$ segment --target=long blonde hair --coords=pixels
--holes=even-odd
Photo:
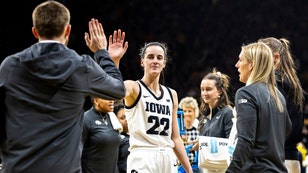
[[[302,88],[300,81],[296,73],[296,69],[294,61],[291,54],[290,47],[290,43],[287,39],[283,38],[278,39],[273,37],[269,37],[267,38],[259,39],[258,41],[264,43],[270,47],[272,51],[272,53],[279,53],[280,57],[280,63],[277,64],[276,70],[280,72],[282,82],[286,80],[287,81],[292,85],[293,91],[294,92],[293,99],[294,103],[295,103],[299,105],[301,110],[303,110],[303,104],[304,93],[305,93]]]
[[[283,107],[281,102],[279,98],[278,91],[276,88],[276,85],[274,69],[274,62],[272,52],[270,48],[265,44],[261,42],[257,42],[259,43],[253,43],[246,45],[242,46],[242,52],[248,62],[252,62],[253,64],[253,68],[249,77],[245,85],[249,85],[255,83],[262,83],[267,84],[270,94],[274,100],[274,102],[278,108],[280,112],[283,112]]]

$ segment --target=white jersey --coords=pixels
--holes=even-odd
[[[128,125],[130,136],[130,150],[139,147],[174,147],[174,142],[171,140],[172,126],[173,98],[170,89],[160,84],[161,92],[161,96],[157,97],[141,80],[138,80],[140,91],[138,96],[134,104],[129,107],[125,106],[125,113]]]

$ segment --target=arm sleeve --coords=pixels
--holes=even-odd
[[[118,100],[123,98],[125,95],[125,88],[123,80],[121,73],[109,56],[109,53],[105,50],[98,50],[94,55],[95,62],[91,58],[90,60],[87,67],[88,71],[88,77],[89,89],[90,95],[100,97],[104,99],[114,100]]]
[[[226,138],[229,138],[230,133],[232,128],[233,122],[232,120],[233,116],[232,110],[231,108],[227,108],[227,110],[225,112],[224,118],[225,116],[224,123],[224,131]]]
[[[234,152],[232,160],[228,168],[227,172],[240,172],[245,162],[250,156],[255,141],[257,122],[257,111],[256,104],[254,100],[248,92],[244,90],[238,90],[235,97],[235,102],[237,114],[237,121],[238,139],[236,147]]]
[[[84,146],[86,139],[87,141],[89,131],[89,127],[90,127],[88,118],[84,117],[85,118],[83,122],[83,127],[81,141]]]
[[[1,97],[0,95],[1,100],[0,107],[0,154],[1,152],[1,145],[3,141],[4,141],[6,137],[5,124],[5,111],[6,113],[5,108],[6,110],[5,101],[5,93],[4,88],[2,85],[0,88],[0,93]]]

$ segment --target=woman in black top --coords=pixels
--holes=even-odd
[[[286,136],[291,132],[291,122],[289,118],[284,97],[283,96],[276,87],[274,68],[274,63],[271,50],[268,46],[263,43],[253,43],[242,47],[238,62],[235,65],[240,73],[239,80],[247,85],[237,90],[235,97],[235,104],[237,117],[237,121],[236,125],[237,129],[237,142],[231,162],[226,172],[231,173],[249,172],[250,173],[263,173],[267,172],[276,173],[288,173],[284,161],[284,147]]]
[[[232,120],[233,116],[232,110],[231,103],[227,94],[229,86],[229,77],[225,74],[218,72],[214,69],[211,73],[207,74],[202,80],[200,85],[201,93],[201,100],[200,111],[202,115],[200,118],[199,126],[200,136],[208,136],[224,138],[228,138],[233,124]]]
[[[233,123],[232,121],[233,115],[231,103],[227,94],[229,86],[229,76],[213,69],[213,71],[205,76],[202,80],[200,85],[201,93],[201,102],[200,109],[201,115],[199,119],[199,136],[207,136],[223,138],[229,138],[229,137]],[[213,172],[220,173],[225,172],[225,168],[217,167],[206,168],[202,169],[202,172],[210,173]],[[194,145],[193,150],[197,150],[198,143]],[[220,165],[219,163],[216,165]]]
[[[298,77],[297,77],[295,65],[292,57],[290,51],[289,42],[286,38],[277,39],[273,37],[269,37],[267,38],[259,39],[259,42],[263,42],[271,48],[274,58],[274,63],[276,79],[277,84],[278,88],[285,97],[289,116],[292,122],[292,131],[288,136],[285,142],[285,160],[288,171],[288,173],[300,173],[300,162],[299,153],[297,149],[297,144],[302,141],[302,131],[304,123],[303,107],[304,103],[304,92],[302,88]]]
[[[82,142],[83,146],[81,162],[82,166],[82,173],[118,173],[117,163],[118,159],[119,148],[121,140],[119,132],[115,130],[111,121],[111,113],[113,113],[114,105],[114,101],[110,100],[106,100],[98,98],[93,98],[93,107],[89,110],[85,112],[84,117],[82,137]]]

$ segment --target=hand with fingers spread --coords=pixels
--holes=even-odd
[[[118,68],[120,61],[120,60],[126,52],[126,51],[128,47],[128,43],[127,40],[124,44],[125,36],[125,32],[122,32],[120,28],[112,33],[114,34],[109,36],[109,40],[108,51],[110,56],[113,60]]]
[[[86,32],[84,37],[86,44],[93,53],[94,53],[99,50],[108,48],[107,47],[107,40],[105,35],[104,32],[102,25],[97,19],[92,18],[89,22],[89,33]]]

